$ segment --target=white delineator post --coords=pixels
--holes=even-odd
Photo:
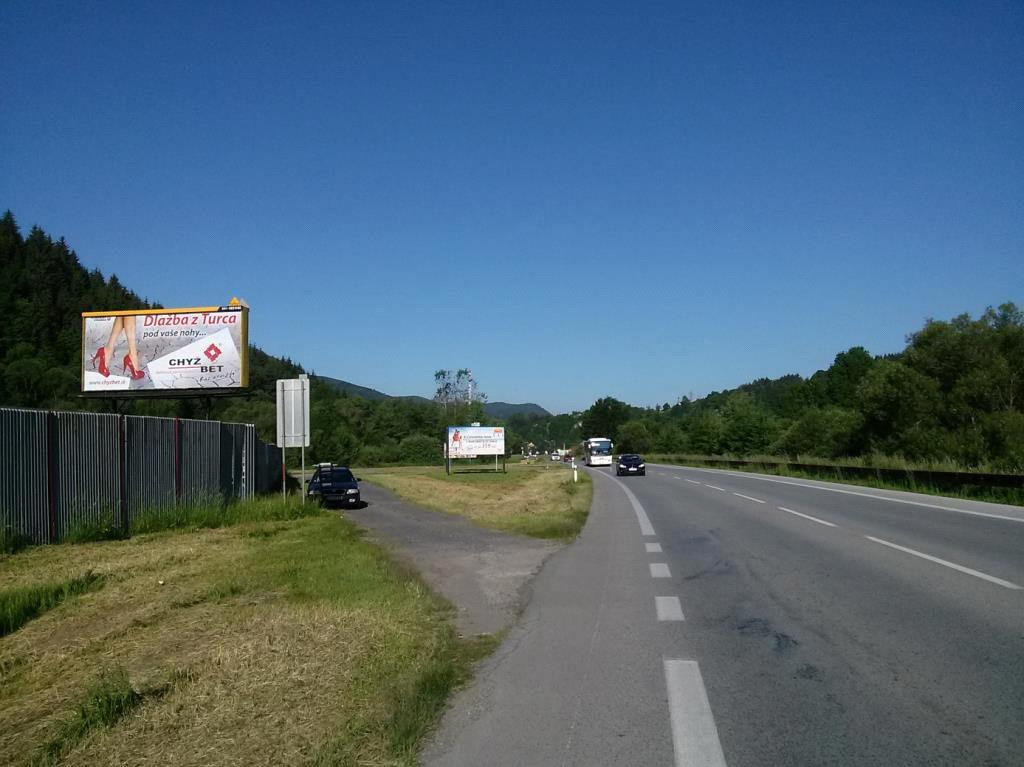
[[[574,484],[578,482],[577,466],[574,458],[572,460],[573,480]]]

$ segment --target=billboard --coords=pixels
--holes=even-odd
[[[174,390],[182,391],[240,389],[248,387],[248,307],[234,304],[222,307],[145,310],[82,313],[82,365],[81,390],[85,393]]]
[[[505,455],[505,431],[503,426],[449,426],[447,439],[448,453],[449,458],[469,458],[481,455]]]

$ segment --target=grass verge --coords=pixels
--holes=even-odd
[[[78,595],[100,588],[103,584],[103,577],[90,571],[79,577],[22,587],[16,587],[0,590],[0,637],[13,633],[30,621]]]
[[[430,467],[415,467],[359,469],[360,476],[390,490],[411,503],[434,510],[463,516],[485,527],[546,539],[570,540],[576,536],[586,520],[592,496],[591,480],[585,472],[579,472],[579,483],[574,483],[569,468],[561,464],[509,464],[508,474],[489,472],[455,473],[447,476],[442,468]]]
[[[225,504],[220,498],[210,499],[201,502],[154,510],[140,514],[132,524],[132,534],[141,534],[180,529],[211,529],[237,525],[245,523],[293,520],[318,514],[321,510],[314,504],[302,504],[301,499],[291,498],[285,502],[275,496],[264,496]]]
[[[916,465],[891,457],[873,462],[870,458],[853,460],[845,464],[829,464],[822,462],[820,470],[799,470],[772,464],[776,462],[786,462],[784,458],[759,456],[735,459],[749,462],[746,466],[721,466],[709,462],[703,456],[658,455],[646,456],[649,462],[735,471],[741,471],[778,476],[826,481],[859,486],[912,492],[947,497],[1024,506],[1024,491],[1011,488],[988,488],[977,486],[965,486],[956,491],[914,481],[910,474],[905,482],[857,476],[852,477],[842,472],[842,466],[893,469],[949,471],[963,471],[963,467],[951,468],[946,465]],[[801,463],[814,464],[814,459],[801,458]]]
[[[37,547],[0,560],[0,590],[21,589],[59,581],[60,574],[92,567],[105,585],[86,599],[71,600],[0,639],[0,764],[242,765],[260,763],[339,765],[414,765],[419,742],[438,717],[452,688],[468,677],[475,659],[491,648],[493,639],[459,640],[452,626],[453,610],[343,518],[308,506],[306,510],[260,508],[236,526],[165,531],[121,541]]]

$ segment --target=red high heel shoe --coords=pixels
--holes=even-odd
[[[102,376],[109,377],[109,369],[106,363],[106,356],[105,347],[99,347],[91,360],[95,368]]]
[[[145,372],[136,369],[131,361],[130,356],[126,355],[123,361],[123,369],[124,373],[129,374],[133,380],[139,380],[145,377]]]

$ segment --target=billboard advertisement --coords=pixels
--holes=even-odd
[[[240,389],[248,386],[248,307],[234,304],[220,307],[82,313],[82,369],[81,388],[84,393],[173,390],[182,391]]]
[[[505,455],[505,428],[500,426],[449,426],[447,432],[448,457],[453,458],[469,458],[481,455]]]

